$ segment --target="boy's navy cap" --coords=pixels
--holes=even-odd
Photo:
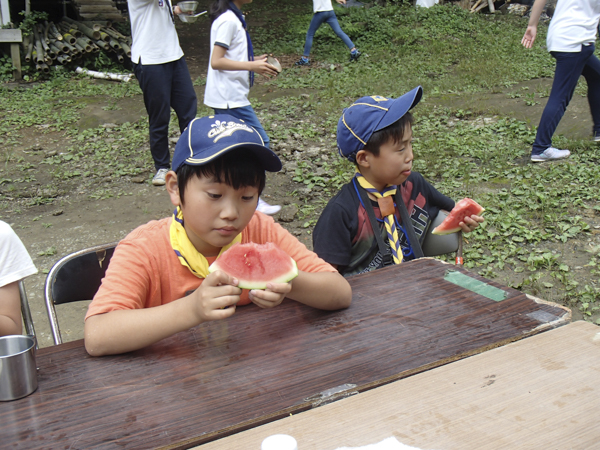
[[[198,118],[193,119],[183,132],[176,145],[172,163],[172,170],[176,171],[183,165],[204,165],[232,150],[238,148],[243,148],[253,154],[260,161],[265,171],[276,172],[282,169],[282,163],[275,153],[265,146],[260,134],[252,127],[241,120],[229,115],[221,115]]]
[[[368,96],[358,99],[349,107],[345,109],[338,123],[337,132],[337,142],[340,155],[354,162],[356,153],[365,147],[373,133],[389,126],[399,120],[420,101],[423,92],[422,87],[418,86],[409,92],[395,99],[378,96]]]

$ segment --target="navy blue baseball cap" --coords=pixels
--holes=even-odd
[[[247,124],[242,120],[229,115],[218,115],[193,119],[183,132],[176,145],[172,163],[172,170],[176,171],[183,165],[204,165],[234,149],[242,148],[252,153],[260,161],[265,171],[276,172],[282,169],[282,164],[278,156],[265,145],[259,133],[251,126]]]
[[[356,153],[364,148],[374,132],[387,127],[399,120],[420,101],[423,92],[422,87],[418,86],[409,92],[396,99],[382,97],[377,95],[363,97],[357,100],[349,107],[344,110],[337,127],[337,142],[340,155],[355,163]]]

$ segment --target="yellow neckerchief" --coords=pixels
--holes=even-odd
[[[170,228],[170,239],[171,245],[179,259],[180,263],[184,266],[188,267],[193,274],[200,278],[206,278],[208,273],[209,264],[205,256],[198,252],[189,239],[183,225],[183,217],[181,209],[178,206],[173,213],[173,219]],[[219,253],[219,256],[233,245],[241,242],[242,235],[238,234],[232,242],[222,248]]]
[[[394,217],[395,209],[393,199],[397,189],[396,185],[387,185],[381,193],[369,183],[359,171],[356,171],[355,176],[362,188],[376,197],[384,222],[390,244],[393,260],[395,264],[400,264],[403,258],[403,254],[401,250],[400,243]],[[378,230],[373,230],[374,234]]]

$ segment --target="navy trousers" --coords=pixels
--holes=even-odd
[[[542,115],[532,150],[532,155],[543,153],[552,143],[552,137],[572,97],[580,76],[583,75],[586,80],[588,88],[588,99],[594,124],[593,132],[600,135],[600,60],[594,55],[595,45],[582,46],[581,52],[550,52],[556,60],[556,66],[554,80],[549,98]]]
[[[144,103],[149,117],[149,127],[150,147],[156,170],[164,168],[170,169],[170,156],[168,144],[168,128],[170,120],[170,108],[174,109],[178,118],[181,133],[196,116],[197,110],[197,99],[184,57],[178,60],[164,64],[150,65],[144,65],[141,59],[139,64],[134,64],[134,73],[143,92]]]

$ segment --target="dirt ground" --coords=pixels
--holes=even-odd
[[[169,215],[173,210],[164,188],[127,179],[116,179],[106,182],[115,188],[132,194],[93,201],[83,192],[73,192],[55,204],[28,208],[19,213],[7,214],[1,219],[11,224],[25,224],[17,231],[33,258],[40,272],[25,281],[40,346],[53,345],[43,299],[45,274],[58,259],[74,251],[95,245],[117,241],[139,225]],[[551,81],[543,78],[507,88],[499,87],[497,92],[488,94],[451,95],[434,98],[429,97],[428,101],[436,104],[511,116],[537,125],[544,105],[526,106],[522,99],[512,99],[506,94],[524,88],[537,89],[541,86],[549,90]],[[264,199],[271,203],[284,205],[284,209],[274,217],[311,248],[311,236],[296,213],[292,192],[302,186],[292,181],[293,171],[288,169],[276,174],[269,174]],[[209,42],[208,20],[201,20],[192,25],[178,24],[181,45],[184,50],[192,79],[205,75],[208,62]],[[97,107],[85,109],[81,112],[80,128],[95,127],[107,122],[120,123],[137,120],[145,114],[142,96],[119,101],[120,110],[105,111]],[[572,138],[588,138],[591,128],[591,119],[586,99],[576,95],[560,125],[558,132]],[[82,339],[83,319],[87,304],[72,304],[57,308],[64,341]],[[336,157],[334,136],[327,135],[312,142],[288,143],[304,147],[303,158],[315,158],[318,152],[329,153],[332,158]],[[24,154],[34,145],[43,146],[45,152],[60,148],[60,143],[47,144],[52,140],[33,129],[23,133],[23,140],[15,152]],[[258,84],[251,95],[266,103],[275,96],[290,95],[284,91],[267,95],[266,88]],[[285,146],[275,147],[284,160],[284,167],[294,168],[293,152],[285,150]],[[284,67],[290,67],[297,55],[279,55]],[[58,252],[50,257],[37,255],[52,245]],[[196,89],[201,105],[204,87],[199,85]],[[153,167],[148,167],[149,177]]]

